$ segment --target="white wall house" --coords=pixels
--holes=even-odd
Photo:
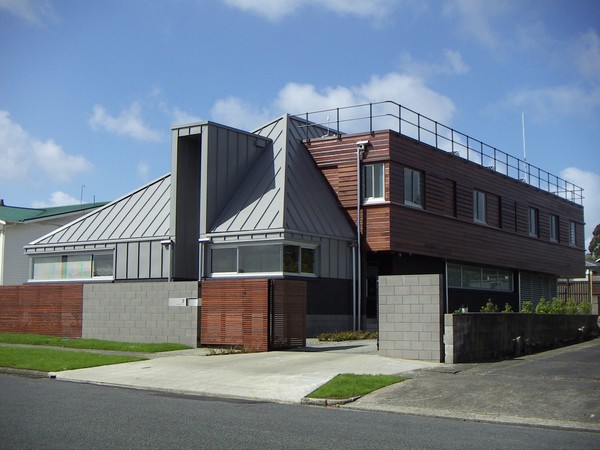
[[[103,205],[104,203],[74,205],[70,206],[42,208],[28,208],[8,206],[4,204],[4,200],[0,200],[0,285],[15,285],[27,282],[29,275],[29,260],[24,251],[24,246],[41,236],[45,235]]]

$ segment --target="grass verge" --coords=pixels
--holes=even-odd
[[[0,343],[21,344],[59,347],[83,349],[106,350],[129,352],[150,353],[188,349],[191,347],[182,344],[162,343],[131,343],[112,341],[106,341],[93,339],[67,338],[33,334],[9,333],[0,333]]]
[[[87,352],[64,351],[55,349],[37,348],[0,347],[0,367],[22,369],[35,370],[45,372],[52,372],[98,366],[115,364],[145,360],[144,358],[125,356],[100,354]]]
[[[332,399],[342,399],[355,397],[367,394],[378,389],[400,382],[407,380],[409,378],[395,375],[368,375],[340,374],[325,384],[308,395],[307,398]]]

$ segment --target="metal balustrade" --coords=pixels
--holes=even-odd
[[[576,185],[551,173],[447,126],[392,101],[384,101],[308,112],[293,116],[305,123],[305,139],[309,142],[311,134],[310,127],[325,131],[324,137],[369,131],[372,135],[376,129],[391,129],[401,134],[487,168],[493,171],[581,205],[583,201],[583,189]],[[343,126],[345,131],[340,131]]]

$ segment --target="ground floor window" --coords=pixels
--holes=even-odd
[[[55,255],[37,256],[32,256],[32,280],[39,280],[50,281],[59,280],[66,280],[107,279],[112,279],[114,267],[114,260],[112,252],[103,252],[101,253],[79,253]]]
[[[509,292],[513,291],[513,272],[509,270],[468,265],[456,264],[448,263],[448,287],[453,288],[470,289],[492,291],[498,291]]]
[[[284,274],[316,275],[315,248],[301,245],[285,244],[269,244],[255,245],[250,244],[237,246],[213,247],[210,251],[210,261],[211,273],[219,275],[236,274]]]

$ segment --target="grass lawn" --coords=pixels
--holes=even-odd
[[[54,372],[66,370],[114,364],[144,360],[144,358],[125,356],[100,354],[85,352],[64,351],[55,349],[35,348],[0,347],[0,367],[11,368],[35,370],[46,372]]]
[[[389,385],[407,380],[409,378],[395,375],[367,375],[345,374],[341,374],[311,393],[307,397],[311,398],[340,399],[350,398],[366,394]]]
[[[106,341],[93,339],[65,338],[42,335],[14,333],[0,333],[0,343],[37,345],[41,348],[6,347],[0,346],[0,367],[34,370],[45,372],[55,372],[66,370],[139,361],[147,358],[127,356],[101,354],[89,352],[64,351],[57,348],[43,348],[43,346],[52,347],[74,348],[84,350],[106,350],[127,352],[150,353],[187,349],[191,347],[179,344],[153,344]]]
[[[51,336],[31,334],[13,333],[0,333],[0,343],[23,344],[60,347],[71,348],[121,351],[128,352],[151,353],[188,349],[191,347],[181,344],[155,343],[131,343],[91,339],[71,338],[64,338]]]

